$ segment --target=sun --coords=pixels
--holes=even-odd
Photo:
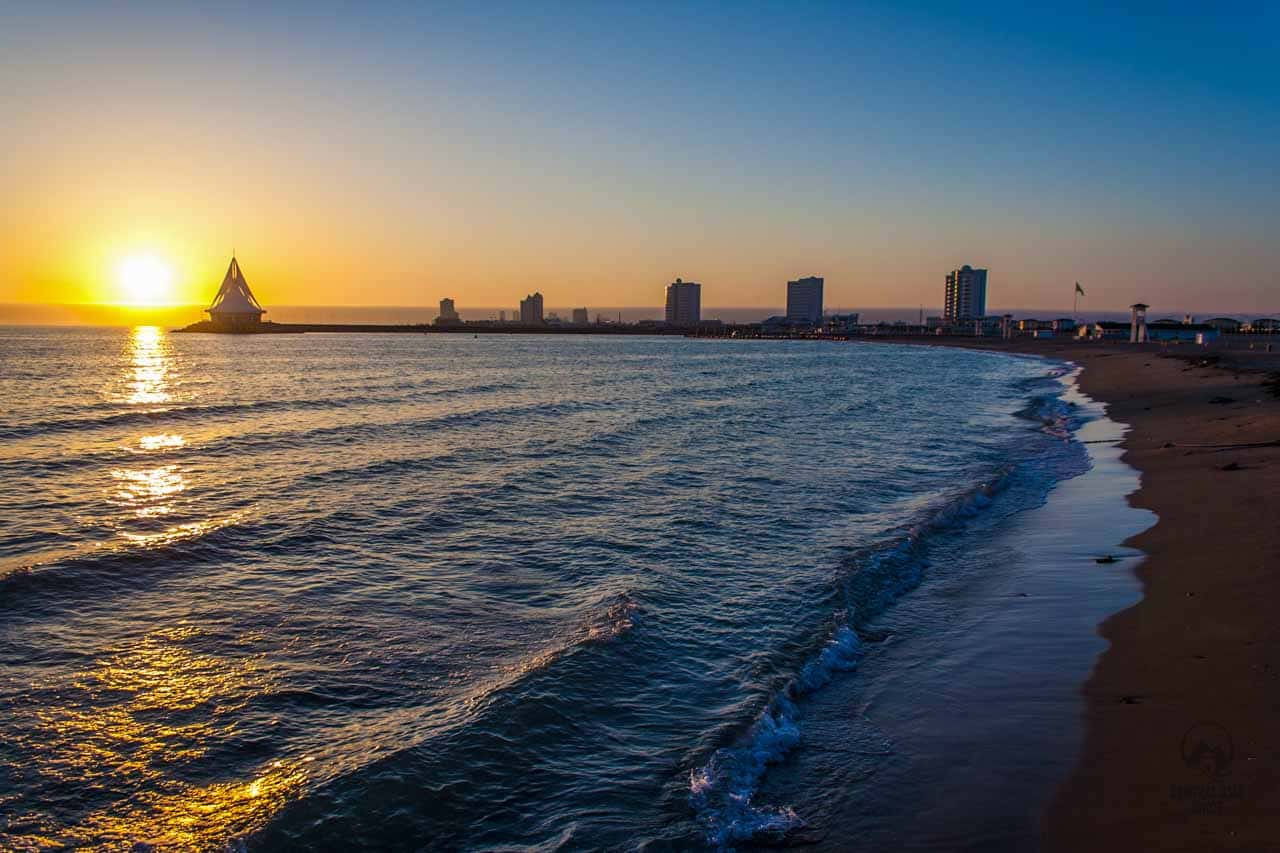
[[[173,275],[168,265],[153,254],[135,254],[125,257],[119,264],[117,270],[117,281],[126,299],[126,304],[144,306],[152,306],[165,304],[170,301]]]

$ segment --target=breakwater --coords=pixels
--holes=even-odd
[[[172,331],[179,333],[247,334],[354,333],[408,333],[431,334],[443,333],[480,334],[561,334],[580,335],[584,334],[633,335],[669,335],[684,336],[690,333],[691,329],[650,324],[588,325],[584,326],[474,322],[460,325],[394,324],[277,323],[269,322],[245,325],[226,325],[205,320]]]

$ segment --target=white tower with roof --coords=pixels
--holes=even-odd
[[[237,260],[233,255],[222,283],[209,308],[206,309],[213,323],[233,328],[258,325],[265,311],[257,301],[245,280]]]

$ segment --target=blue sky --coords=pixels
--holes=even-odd
[[[1164,4],[1118,10],[1099,5],[900,3],[623,3],[414,4],[185,7],[46,4],[6,8],[0,106],[17,117],[18,155],[0,175],[22,199],[41,194],[41,181],[84,163],[107,183],[105,163],[140,170],[128,153],[162,144],[191,151],[189,179],[177,163],[131,180],[151,193],[185,182],[214,210],[217,187],[239,174],[247,204],[265,208],[287,193],[302,199],[289,215],[315,218],[309,232],[350,242],[349,254],[369,259],[371,302],[405,302],[435,276],[458,283],[463,301],[501,305],[524,286],[562,286],[564,303],[655,304],[661,283],[679,274],[721,287],[713,304],[777,304],[781,280],[811,272],[826,274],[834,299],[845,305],[935,304],[945,269],[965,262],[991,267],[994,303],[1047,306],[1080,278],[1118,306],[1136,298],[1193,309],[1262,310],[1276,304],[1279,136],[1278,4]],[[324,269],[351,267],[321,254],[309,268],[289,270],[314,292],[328,292]],[[262,222],[259,252],[303,239]],[[224,240],[225,224],[214,218],[210,242]],[[94,133],[113,157],[86,148]]]

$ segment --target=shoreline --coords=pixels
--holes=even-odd
[[[1138,488],[1138,471],[1119,459],[1127,426],[1108,417],[1103,404],[1079,388],[1080,366],[1056,358],[1034,360],[1048,371],[1042,387],[1030,389],[1032,403],[1053,398],[1063,403],[1016,413],[1034,430],[1075,446],[1061,457],[1040,450],[1018,463],[1019,474],[983,510],[946,535],[932,539],[924,561],[931,566],[920,585],[867,625],[872,635],[891,639],[869,645],[852,678],[837,680],[806,700],[802,713],[803,737],[821,744],[770,770],[760,792],[764,802],[789,805],[812,826],[797,832],[797,842],[821,850],[845,850],[853,837],[869,850],[1038,850],[1041,816],[1076,759],[1083,739],[1078,688],[1106,646],[1093,627],[1112,613],[1136,602],[1141,591],[1131,569],[1143,555],[1121,543],[1154,522],[1153,514],[1130,507],[1125,498]],[[812,784],[818,778],[852,780],[846,785]],[[1068,423],[1044,421],[1042,414],[1064,415]],[[1097,564],[1103,554],[1116,558],[1114,564]]]
[[[1263,352],[1079,342],[896,339],[895,343],[975,348],[1060,359],[1078,364],[1083,393],[1104,404],[1109,418],[1128,426],[1120,459],[1140,472],[1140,488],[1127,498],[1130,506],[1155,512],[1157,523],[1123,543],[1146,554],[1134,571],[1142,590],[1136,604],[1109,616],[1096,629],[1108,644],[1082,687],[1084,741],[1073,770],[1058,788],[1043,818],[1043,848],[1049,851],[1272,849],[1280,833],[1280,746],[1272,733],[1280,702],[1280,628],[1271,614],[1280,580],[1268,570],[1280,556],[1280,400],[1273,389],[1280,358]]]

